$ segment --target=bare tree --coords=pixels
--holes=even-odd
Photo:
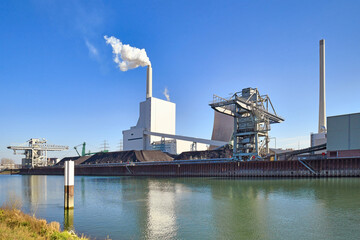
[[[15,164],[14,160],[7,158],[2,158],[0,164],[1,162],[1,165]]]

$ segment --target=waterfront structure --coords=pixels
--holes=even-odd
[[[291,160],[269,161],[234,161],[230,158],[226,159],[190,160],[171,161],[144,163],[143,162],[123,163],[118,164],[88,165],[81,164],[76,166],[76,175],[91,176],[157,176],[162,177],[166,176],[177,177],[287,177],[352,177],[360,177],[360,157],[356,158],[348,158],[320,159]],[[64,171],[61,167],[21,169],[19,174],[26,175],[63,175]]]
[[[355,157],[360,157],[360,113],[356,113],[352,114],[348,114],[328,117],[327,120],[328,127],[327,136],[327,145],[328,157],[332,158]]]
[[[47,140],[43,138],[43,139],[32,138],[23,144],[18,146],[9,146],[6,148],[13,150],[15,155],[18,154],[25,155],[25,158],[22,159],[22,167],[25,168],[29,168],[47,166],[48,164],[47,152],[50,151],[61,151],[68,150],[68,146],[54,145],[49,145],[47,144]],[[24,146],[27,144],[29,146]]]
[[[269,97],[266,95],[261,95],[257,88],[244,88],[241,92],[237,92],[231,97],[227,99],[214,95],[213,101],[210,105],[212,108],[220,113],[233,117],[234,121],[233,142],[233,158],[236,160],[259,160],[269,154],[269,145],[268,147],[269,139],[268,133],[270,130],[270,124],[279,123],[285,120],[282,117],[278,116]]]

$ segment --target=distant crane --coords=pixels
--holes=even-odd
[[[83,143],[76,146],[74,146],[75,151],[76,151],[79,156],[80,157],[84,156],[93,155],[97,153],[99,152],[96,152],[90,152],[90,149],[88,153],[86,153],[86,142],[83,142]],[[77,148],[79,147],[82,146],[81,156]],[[103,151],[99,151],[102,152],[107,152],[109,151],[104,148],[104,150]]]
[[[83,142],[83,143],[76,146],[74,146],[74,148],[79,156],[81,156],[85,156],[86,154],[86,149],[85,151],[86,146],[86,142]],[[78,147],[82,146],[82,151],[81,155],[80,154],[77,149]]]
[[[47,145],[47,140],[43,138],[43,139],[32,138],[25,143],[19,146],[9,146],[6,148],[13,150],[15,155],[19,154],[20,155],[25,155],[25,158],[22,159],[22,164],[23,168],[27,168],[40,167],[47,166],[47,152],[50,151],[61,151],[68,150],[68,146],[54,145]],[[24,151],[22,152],[16,152],[18,151]]]

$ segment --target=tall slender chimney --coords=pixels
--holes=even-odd
[[[146,92],[146,98],[151,98],[152,96],[152,69],[151,65],[148,65],[147,71],[147,75]]]
[[[326,108],[325,87],[325,41],[323,38],[319,43],[319,57],[320,77],[319,98],[319,120],[318,133],[326,132],[327,130],[326,117]]]

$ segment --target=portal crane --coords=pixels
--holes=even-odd
[[[47,140],[43,138],[44,139],[31,138],[31,139],[26,142],[27,143],[22,144],[19,146],[9,146],[6,148],[13,150],[15,155],[25,155],[25,158],[22,159],[22,166],[23,168],[27,168],[40,167],[47,166],[47,152],[50,151],[61,151],[68,150],[68,146],[56,145],[50,145],[46,144]],[[19,151],[24,151],[22,152],[17,152]]]

